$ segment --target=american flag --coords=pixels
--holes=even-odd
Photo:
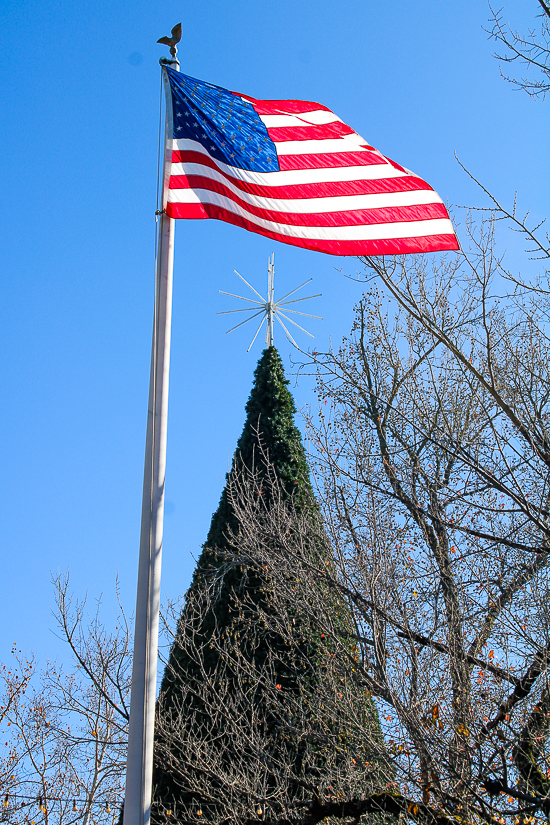
[[[222,220],[285,243],[335,255],[379,255],[459,249],[456,236],[443,201],[423,179],[381,154],[329,109],[317,103],[292,100],[259,100],[195,79],[166,68],[166,76],[169,83],[168,120],[174,132],[167,134],[171,163],[166,214],[174,218],[194,219],[211,218]]]

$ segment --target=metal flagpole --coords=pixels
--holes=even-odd
[[[171,324],[172,290],[175,221],[164,213],[168,191],[168,178],[172,147],[170,142],[172,121],[171,96],[166,88],[165,142],[162,209],[158,224],[158,241],[155,280],[155,302],[144,473],[140,546],[131,693],[128,750],[123,825],[149,825],[151,816],[154,727],[157,673],[160,585],[163,529]],[[163,38],[171,47],[172,60],[161,59],[161,63],[179,71],[176,45],[181,36],[181,26],[172,30],[172,38]],[[165,89],[168,82],[163,68]]]

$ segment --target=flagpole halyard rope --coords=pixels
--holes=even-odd
[[[162,108],[163,86],[163,71],[161,66],[160,71],[159,103],[158,143],[157,168],[156,200],[156,210],[155,214],[157,217],[160,213],[159,207],[160,185],[161,175],[160,171],[161,161],[162,126]],[[155,232],[155,251],[156,253],[157,236]]]

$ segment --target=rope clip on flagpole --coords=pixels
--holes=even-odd
[[[132,678],[127,766],[124,808],[124,825],[150,825],[151,817],[154,728],[157,674],[161,563],[162,556],[169,377],[175,220],[166,215],[173,133],[172,108],[167,99],[165,122],[165,135],[161,210],[157,209],[158,227],[155,273],[155,298],[144,474]],[[178,71],[177,44],[181,38],[181,23],[173,28],[171,37],[160,38],[159,42],[170,46],[171,59],[160,61]]]

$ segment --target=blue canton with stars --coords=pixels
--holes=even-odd
[[[174,138],[185,138],[200,142],[212,157],[226,164],[252,171],[270,172],[280,170],[275,145],[269,136],[266,127],[250,103],[222,88],[190,77],[167,68],[172,93]]]

